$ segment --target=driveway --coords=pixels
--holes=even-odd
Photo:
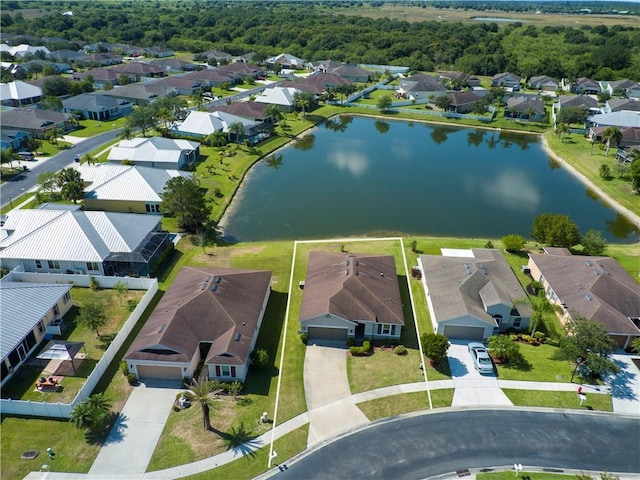
[[[468,406],[512,406],[512,403],[499,387],[496,374],[480,374],[475,368],[467,347],[468,341],[453,339],[448,350],[448,360],[455,389],[451,407]]]
[[[305,394],[310,422],[308,440],[308,446],[312,446],[338,434],[369,422],[369,420],[352,401],[346,368],[347,350],[343,348],[339,348],[317,345],[309,345],[306,349],[304,364],[304,382]]]
[[[621,354],[614,354],[613,359],[620,369],[620,371],[611,382],[611,387],[613,411],[617,413],[640,415],[640,358]]]
[[[170,412],[177,393],[183,390],[172,388],[151,388],[141,384],[132,391],[118,419],[109,434],[90,470],[88,475],[115,474],[141,474],[145,472]]]

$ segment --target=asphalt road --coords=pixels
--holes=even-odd
[[[606,414],[520,411],[510,410],[466,410],[426,414],[382,422],[326,445],[287,465],[286,471],[276,471],[275,479],[352,479],[420,479],[468,469],[519,464],[529,466],[629,473],[640,473],[640,418]]]
[[[9,203],[10,199],[15,199],[37,184],[37,179],[38,175],[44,172],[51,171],[55,172],[60,170],[73,162],[73,158],[77,155],[81,156],[116,138],[122,129],[115,129],[87,139],[67,150],[62,151],[49,159],[45,162],[39,164],[36,162],[22,162],[22,164],[28,166],[29,170],[18,177],[8,182],[3,183],[0,187],[0,204],[3,206]]]

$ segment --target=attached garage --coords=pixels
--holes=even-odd
[[[182,369],[179,367],[171,366],[141,365],[137,365],[136,369],[138,373],[138,377],[141,381],[148,380],[175,380],[182,381]]]
[[[483,340],[485,329],[481,327],[464,326],[456,325],[445,325],[444,330],[444,335],[449,338],[465,339],[474,340]]]
[[[345,328],[310,327],[308,329],[308,340],[321,340],[338,341],[342,341],[346,343],[348,334],[348,330]]]

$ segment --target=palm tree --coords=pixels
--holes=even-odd
[[[211,146],[220,147],[224,146],[227,142],[227,138],[221,130],[216,130],[205,138],[205,143]]]
[[[277,170],[278,169],[282,166],[283,162],[283,155],[281,154],[275,155],[277,154],[273,154],[268,157],[265,158],[265,164],[269,167],[271,167]]]
[[[570,133],[570,130],[568,126],[564,123],[559,123],[556,128],[555,132],[559,135],[561,139],[561,143],[563,143],[564,137],[564,135]]]
[[[103,431],[109,425],[111,418],[111,403],[106,397],[104,393],[98,393],[87,398],[80,403],[74,406],[70,413],[69,421],[73,423],[78,429],[85,429],[91,432],[96,432]]]
[[[266,116],[271,117],[274,123],[278,123],[284,116],[284,114],[277,105],[273,104],[269,104],[265,109],[265,112],[264,112]]]
[[[533,310],[531,317],[531,335],[534,335],[541,321],[543,321],[548,316],[552,314],[560,314],[563,312],[562,308],[558,305],[550,302],[547,298],[544,290],[539,290],[537,295],[524,299],[516,300],[513,305],[522,304],[527,304],[531,306]]]
[[[17,161],[20,158],[14,150],[14,149],[10,147],[10,148],[1,151],[1,164],[9,163],[10,164],[10,168],[13,168],[13,161]]]
[[[203,426],[205,431],[213,430],[210,423],[210,410],[215,408],[213,396],[222,391],[219,381],[211,381],[204,377],[197,379],[199,380],[194,379],[189,386],[188,399],[193,402],[201,404],[202,412]]]
[[[242,122],[234,122],[236,123],[232,123],[228,128],[228,131],[231,136],[231,134],[235,135],[236,142],[239,142],[241,140],[241,136],[245,133],[244,130],[244,126]]]
[[[58,139],[62,137],[63,135],[63,131],[58,127],[54,127],[50,129],[45,133],[45,137],[48,139],[51,144],[58,145]]]
[[[90,153],[86,153],[81,157],[80,161],[81,165],[85,163],[89,165],[92,165],[97,163],[97,159],[89,154]]]
[[[131,128],[127,125],[125,125],[122,129],[121,133],[119,134],[118,138],[122,140],[129,140],[132,138],[133,132]]]
[[[602,134],[602,141],[606,143],[606,151],[605,156],[608,156],[609,151],[611,143],[615,143],[615,147],[619,145],[622,139],[623,135],[619,127],[607,127]]]

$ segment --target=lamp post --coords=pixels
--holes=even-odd
[[[9,197],[10,208],[13,209],[12,200],[12,199],[13,198]]]
[[[583,361],[584,360],[580,357],[579,356],[576,360],[576,364],[571,377],[570,382],[571,383],[573,383],[574,377],[577,372],[577,370],[582,363]]]

